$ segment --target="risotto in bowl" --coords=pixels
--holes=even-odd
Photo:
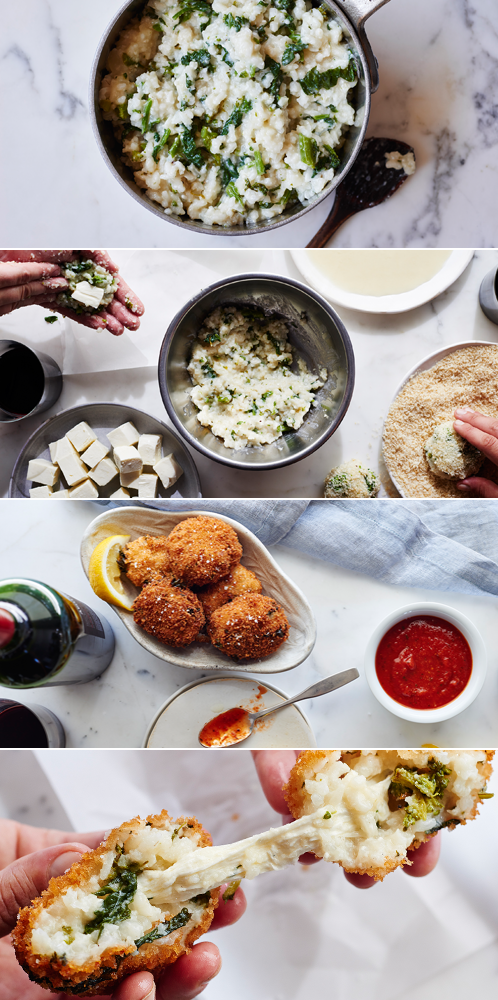
[[[263,231],[295,218],[321,201],[344,177],[360,147],[366,127],[370,102],[370,83],[366,57],[354,31],[334,2],[314,6],[309,0],[181,0],[131,0],[111,24],[95,61],[92,86],[95,128],[103,153],[114,172],[136,198],[158,215],[178,225],[219,234]]]

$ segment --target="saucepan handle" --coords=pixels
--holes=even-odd
[[[359,36],[369,67],[371,82],[371,89],[373,93],[377,90],[379,85],[378,64],[366,35],[365,28],[365,21],[378,9],[390,0],[336,0],[355,27]]]

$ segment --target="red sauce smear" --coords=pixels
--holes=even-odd
[[[213,747],[219,747],[228,746],[245,736],[249,736],[249,724],[247,711],[241,708],[232,708],[209,721],[201,730],[199,734],[200,741],[205,745]]]
[[[466,639],[457,627],[443,619],[431,615],[408,618],[397,623],[383,637],[376,652],[376,671],[380,684],[389,696],[399,703],[415,709],[434,709],[450,703],[464,690],[470,678],[472,670],[472,654]]]

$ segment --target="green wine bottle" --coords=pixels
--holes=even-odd
[[[107,621],[83,603],[67,596],[39,581],[18,578],[0,581],[0,685],[11,688],[26,688],[84,683],[101,675],[111,662],[115,644],[113,632]]]

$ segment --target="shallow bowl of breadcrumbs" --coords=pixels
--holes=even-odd
[[[383,455],[391,480],[401,496],[410,498],[429,497],[462,498],[463,494],[457,489],[457,482],[439,478],[431,472],[424,453],[424,444],[438,424],[453,419],[454,409],[467,407],[494,418],[498,418],[498,344],[482,341],[469,341],[450,345],[426,357],[407,374],[396,392],[385,422],[383,438]],[[478,474],[498,484],[498,468],[486,459]]]

